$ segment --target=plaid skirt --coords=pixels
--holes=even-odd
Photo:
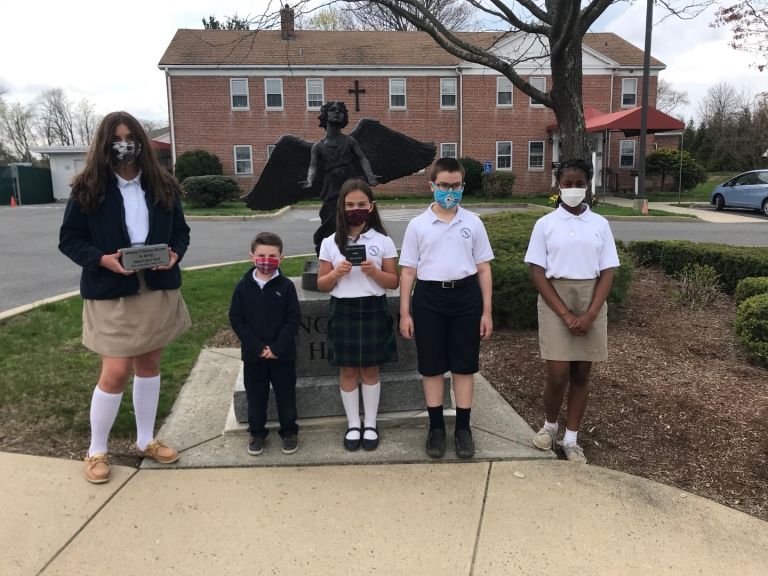
[[[355,298],[330,298],[328,337],[328,358],[331,365],[345,367],[360,367],[377,366],[384,363],[397,361],[397,351],[392,317],[388,312],[386,296],[371,296]]]

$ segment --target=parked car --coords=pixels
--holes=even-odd
[[[713,189],[710,201],[718,211],[727,208],[749,208],[759,210],[768,217],[768,170],[755,170],[740,174]]]

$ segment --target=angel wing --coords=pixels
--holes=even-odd
[[[302,184],[306,177],[310,163],[312,143],[292,135],[284,135],[278,141],[258,180],[246,199],[247,206],[254,210],[271,210],[294,203],[304,198],[311,198],[317,196],[318,192],[315,188],[305,189]]]
[[[415,173],[429,165],[433,162],[436,152],[436,148],[434,142],[424,142],[414,139],[387,127],[375,120],[365,118],[360,120],[350,135],[356,139],[366,157],[370,162],[374,173],[382,184]]]

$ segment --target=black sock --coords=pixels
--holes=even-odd
[[[432,430],[436,429],[445,430],[445,427],[443,413],[443,405],[433,407],[427,407],[430,422],[429,429]]]
[[[461,408],[457,407],[456,409],[455,430],[470,430],[470,418],[471,408]]]

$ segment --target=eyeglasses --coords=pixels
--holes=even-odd
[[[456,191],[463,190],[464,186],[464,182],[451,183],[441,182],[435,182],[434,184],[438,190],[445,192],[450,191]]]

